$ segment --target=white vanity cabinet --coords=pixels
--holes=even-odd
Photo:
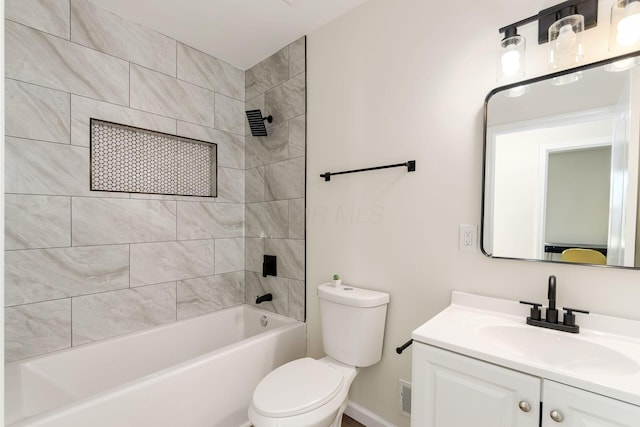
[[[411,427],[576,427],[640,427],[640,407],[614,399],[479,360],[414,341],[412,373],[413,390]]]
[[[540,378],[532,376],[419,343],[414,341],[412,364],[412,406],[411,427],[538,427],[540,416],[540,396],[541,382]]]
[[[548,380],[543,380],[543,406],[542,427],[640,427],[640,407],[614,399]]]

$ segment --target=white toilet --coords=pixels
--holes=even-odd
[[[349,389],[360,367],[368,367],[380,361],[382,354],[382,347],[389,294],[347,286],[333,286],[328,283],[318,286],[322,335],[326,357],[319,360],[304,358],[292,361],[272,371],[257,385],[248,411],[249,419],[255,427],[339,427],[347,402]]]

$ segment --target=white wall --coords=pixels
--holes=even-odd
[[[417,0],[372,0],[308,36],[308,154],[307,299],[309,355],[322,355],[316,287],[337,271],[347,283],[391,293],[382,363],[361,372],[350,391],[352,400],[397,425],[408,426],[410,421],[396,410],[397,378],[411,379],[411,352],[396,356],[394,349],[410,337],[410,332],[448,305],[452,289],[512,299],[545,301],[547,275],[558,275],[558,302],[595,312],[640,319],[637,304],[640,299],[640,271],[490,259],[479,253],[459,252],[457,247],[459,223],[480,223],[482,163],[482,109],[485,96],[495,85],[495,57],[499,36],[496,29],[542,10],[542,2],[462,0],[458,3]],[[417,159],[416,173],[395,169],[336,177],[325,183],[318,175],[323,172],[399,162]],[[602,16],[600,27],[585,33],[588,62],[607,56],[608,12]],[[539,50],[529,36],[528,77],[545,72],[546,45]],[[608,11],[609,0],[600,6]]]
[[[611,146],[590,149],[578,149],[550,154],[548,160],[548,177],[545,230],[545,241],[550,242],[559,242],[591,245],[595,244],[606,245],[608,241],[609,209],[610,201]]]
[[[550,123],[540,126],[540,122],[534,121],[530,124],[522,124],[523,130],[516,128],[512,132],[505,130],[496,132],[494,149],[495,163],[493,245],[488,252],[498,257],[505,257],[531,259],[543,259],[543,243],[581,243],[594,244],[595,240],[589,238],[593,233],[588,233],[579,240],[555,240],[549,238],[549,223],[545,223],[544,212],[549,210],[546,206],[547,170],[547,153],[583,148],[587,145],[600,146],[611,141],[612,129],[611,119],[595,119],[587,122],[563,124]],[[604,245],[607,240],[609,202],[608,193],[610,169],[609,166],[601,183],[606,200],[597,215],[592,212],[584,217],[591,226],[590,219],[604,215]],[[585,198],[592,199],[593,188],[587,186]],[[566,221],[560,220],[562,227]]]

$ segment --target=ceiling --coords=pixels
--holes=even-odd
[[[309,33],[367,0],[134,0],[90,0],[94,3],[123,17],[164,34],[170,37],[225,61],[241,69],[247,69],[259,62],[300,37]]]

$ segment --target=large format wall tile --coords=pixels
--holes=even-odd
[[[176,120],[166,117],[153,114],[84,97],[73,95],[71,97],[71,143],[75,145],[88,147],[90,144],[90,118],[113,122],[136,127],[171,134],[176,134]]]
[[[244,254],[244,238],[236,238],[232,239],[215,239],[215,268],[216,274],[241,271],[245,269]]]
[[[246,75],[246,100],[250,100],[259,95],[285,81],[289,78],[289,48],[285,47],[279,51],[247,70]]]
[[[214,240],[194,240],[192,241],[131,244],[131,286],[138,286],[212,275],[215,273],[214,264]]]
[[[284,238],[288,237],[288,203],[285,199],[284,201],[278,201],[246,204],[246,237],[260,237],[262,236],[280,238]]]
[[[221,131],[216,129],[178,121],[177,126],[177,135],[187,137],[217,144],[217,159],[219,167],[225,167],[241,169],[245,169],[245,139],[242,135],[237,135]]]
[[[71,347],[71,299],[65,299],[13,307],[7,307],[4,311],[5,335],[5,363]]]
[[[180,319],[208,313],[235,305],[244,303],[244,272],[236,272],[179,281],[177,285],[177,317]]]
[[[71,41],[126,60],[169,75],[176,76],[176,41],[159,33],[127,20],[111,12],[96,6],[85,0],[71,0]]]
[[[305,71],[306,67],[306,38],[304,36],[289,45],[289,78],[293,77],[300,73]]]
[[[131,64],[131,107],[192,123],[214,127],[215,106],[214,92],[170,77],[164,74],[150,70]]]
[[[242,237],[244,226],[244,205],[241,204],[185,202],[178,202],[178,240],[217,238],[234,237]]]
[[[70,94],[29,84],[10,79],[5,79],[5,135],[68,144],[70,139]]]
[[[295,199],[289,200],[289,239],[305,239],[305,202],[304,197],[300,199]]]
[[[258,167],[256,168],[245,170],[245,201],[248,203],[252,203],[265,201],[265,167]]]
[[[302,115],[293,119],[289,120],[289,158],[293,158],[303,156],[306,154],[306,128],[306,116]]]
[[[302,73],[266,92],[265,97],[265,109],[273,115],[274,123],[279,123],[301,115],[305,113],[305,73]]]
[[[69,0],[5,0],[5,18],[69,40],[70,24]]]
[[[245,171],[240,169],[222,168],[221,166],[217,171],[217,183],[218,185],[217,202],[244,203],[245,199]]]
[[[6,194],[5,199],[5,249],[18,249],[64,247],[71,246],[71,226],[70,222],[71,204],[69,197],[42,196],[30,195],[18,195]]]
[[[289,311],[289,299],[288,282],[286,278],[270,276],[264,277],[258,273],[247,271],[245,274],[245,303],[273,312],[287,316]],[[271,293],[273,297],[272,301],[256,304],[256,297],[267,294]]]
[[[156,326],[176,320],[176,282],[146,286],[73,298],[72,318],[73,322],[73,346]]]
[[[12,193],[42,194],[55,195],[89,195],[89,150],[85,148],[15,138],[5,137],[5,180],[5,192]]]
[[[289,279],[288,282],[289,294],[288,301],[289,309],[288,316],[294,319],[301,321],[305,321],[305,282],[296,280]]]
[[[129,66],[127,62],[82,46],[72,43],[7,20],[5,24],[5,73],[7,77],[52,88],[107,101],[127,106],[129,99]]]
[[[266,243],[265,253],[271,255],[277,256],[278,262],[278,275],[284,277],[300,280],[304,280],[305,276],[304,272],[305,250],[305,244],[303,240],[279,239],[268,239]]]
[[[289,138],[288,122],[268,127],[268,136],[264,137],[255,137],[249,134],[246,137],[246,167],[251,168],[261,166],[279,161],[285,160],[289,158],[288,138]]]
[[[125,288],[129,286],[129,247],[125,245],[115,246],[88,247],[10,251],[5,253],[5,302],[7,306],[37,302]]]
[[[244,100],[245,84],[245,72],[216,58],[180,43],[178,43],[178,55],[177,74],[178,78],[212,90],[218,93],[240,100]]]
[[[222,95],[216,93],[215,98],[215,127],[218,129],[236,134],[244,135],[245,131],[245,122],[246,118],[245,113],[245,107],[244,102]]]
[[[245,270],[262,273],[263,264],[264,248],[264,239],[258,238],[245,238]]]
[[[176,202],[166,201],[123,199],[110,199],[88,198],[73,198],[72,211],[73,246],[162,241],[175,240],[176,236]]]
[[[304,197],[305,185],[305,160],[303,156],[293,159],[271,164],[265,166],[265,197],[266,201],[299,198]]]

